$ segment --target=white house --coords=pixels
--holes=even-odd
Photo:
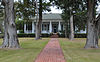
[[[61,14],[57,13],[52,13],[48,14],[43,14],[42,19],[41,29],[42,33],[48,33],[48,34],[52,33],[56,33],[60,31],[63,31],[64,29],[64,23],[62,19]],[[36,29],[36,17],[30,19],[33,21],[26,24],[24,24],[24,33],[35,33]],[[84,33],[87,31],[82,31],[82,29],[80,33]]]
[[[42,19],[41,29],[42,33],[49,33],[47,34],[52,33],[56,33],[62,30],[64,30],[64,23],[61,17],[61,15],[56,13],[57,14],[43,14]],[[33,21],[31,22],[33,23],[29,22],[28,24],[24,24],[24,33],[35,33],[36,29],[35,30],[36,26],[36,17],[32,18]],[[31,26],[31,27],[30,28],[30,26]]]

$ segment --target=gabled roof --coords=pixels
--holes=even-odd
[[[51,13],[47,14],[43,14],[42,16],[42,19],[47,20],[62,20],[61,14],[57,13]],[[31,18],[35,20],[36,19],[36,15],[34,18]]]

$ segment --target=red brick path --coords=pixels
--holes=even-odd
[[[57,38],[51,38],[51,39],[44,49],[43,50],[39,55],[35,61],[36,62],[65,62],[65,61],[62,50],[60,46],[59,42]]]

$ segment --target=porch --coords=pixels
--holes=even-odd
[[[41,27],[41,33],[48,33],[48,34],[52,33],[56,33],[60,31],[63,31],[64,30],[64,26],[63,22],[59,21],[60,22],[55,22],[49,21],[51,22],[42,22]],[[24,24],[24,33],[35,33],[36,31],[36,22],[32,21],[33,22]]]

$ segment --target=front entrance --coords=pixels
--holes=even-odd
[[[57,26],[54,26],[54,33],[58,32],[57,31]]]
[[[53,26],[53,32],[56,33],[58,32],[58,24],[53,24],[52,28]]]

